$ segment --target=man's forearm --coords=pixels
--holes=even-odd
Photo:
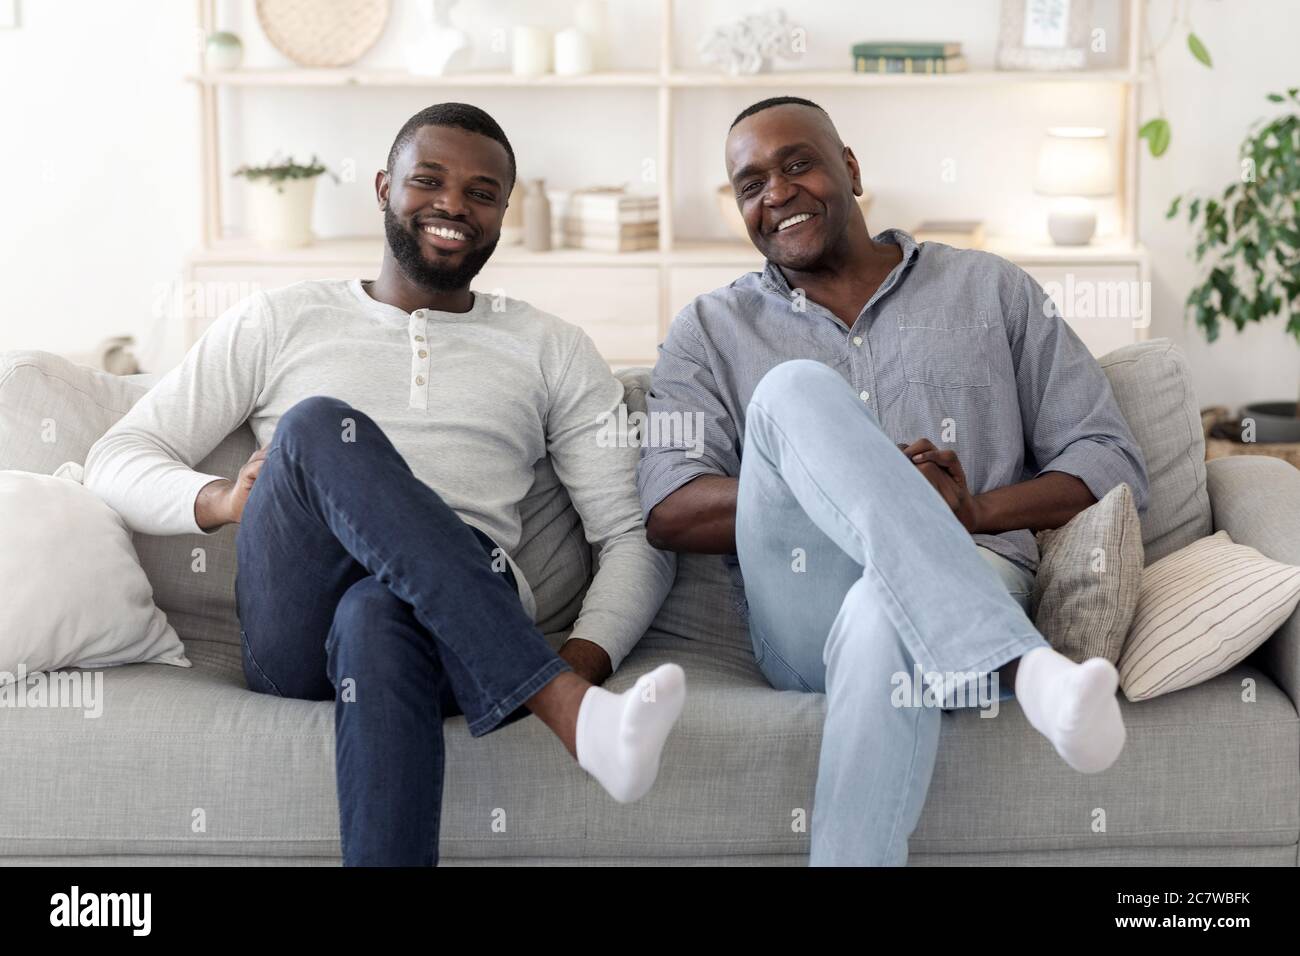
[[[226,500],[233,482],[227,479],[219,479],[202,487],[195,498],[194,509],[196,523],[205,532],[212,531],[228,522],[228,506]]]
[[[1049,472],[1032,479],[975,496],[977,522],[973,532],[991,534],[1022,529],[1037,531],[1058,528],[1097,500],[1082,479],[1062,472]]]
[[[646,525],[647,537],[651,544],[663,550],[693,553],[735,554],[735,528],[738,479],[712,475],[705,475],[694,479],[667,497],[652,510]]]

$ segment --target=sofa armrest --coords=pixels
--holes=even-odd
[[[1212,460],[1207,463],[1208,488],[1215,530],[1225,530],[1233,541],[1253,547],[1269,558],[1294,565],[1300,565],[1300,470],[1280,459],[1261,455],[1243,455]],[[1300,612],[1296,612],[1255,653],[1252,660],[1280,686],[1296,706],[1300,709]]]

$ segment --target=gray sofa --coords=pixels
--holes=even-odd
[[[105,671],[103,716],[94,721],[68,710],[0,710],[0,861],[10,863],[338,864],[332,704],[279,699],[247,691],[240,667],[233,590],[235,527],[212,537],[135,538],[158,602],[184,639],[193,669],[136,664]],[[748,639],[719,558],[680,559],[675,587],[651,629],[609,686],[623,690],[634,676],[663,661],[678,661],[687,671],[690,696],[654,791],[637,805],[617,805],[569,759],[553,736],[530,719],[474,741],[460,717],[449,721],[442,855],[445,863],[804,864],[824,704],[822,696],[772,691],[752,662]],[[1297,614],[1243,665],[1211,681],[1143,704],[1123,703],[1128,746],[1114,769],[1087,777],[1069,770],[1010,701],[992,721],[970,712],[945,713],[940,753],[927,805],[911,844],[913,864],[1296,864],[1300,817],[1300,618]],[[1199,416],[1182,355],[1165,339],[1112,352],[1101,361],[1148,460],[1153,503],[1142,521],[1149,562],[1219,528],[1276,559],[1300,564],[1300,473],[1275,458],[1247,457],[1204,463]],[[64,461],[82,461],[88,448],[146,389],[148,378],[116,379],[38,351],[0,355],[0,468],[50,473]],[[520,561],[536,588],[544,628],[558,642],[575,613],[592,563],[575,514],[545,462],[527,503]],[[244,426],[198,467],[232,476],[254,447]],[[631,407],[643,406],[648,371],[621,372]],[[41,421],[56,420],[58,442],[41,442]],[[205,571],[194,571],[194,548],[204,548]]]

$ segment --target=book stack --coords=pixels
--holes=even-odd
[[[624,252],[658,248],[658,196],[632,194],[620,188],[595,188],[564,193],[552,193],[550,198],[559,233],[559,245],[595,251]]]
[[[898,73],[941,74],[963,72],[967,69],[967,62],[961,51],[961,43],[937,43],[881,41],[858,43],[852,48],[855,73]]]

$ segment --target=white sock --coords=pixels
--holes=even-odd
[[[576,728],[576,751],[579,765],[596,779],[617,802],[626,803],[638,800],[650,790],[658,773],[661,752],[669,733],[680,715],[685,699],[685,673],[677,664],[665,664],[639,678],[634,687],[619,695],[594,686],[586,692],[580,706]]]
[[[1100,772],[1111,766],[1119,756],[1125,743],[1126,733],[1116,695],[1118,676],[1116,669],[1107,659],[1097,657],[1078,664],[1049,647],[1038,647],[1021,657],[1014,681],[1014,693],[1031,725],[1049,739],[1062,758],[1073,768],[1084,773]]]

